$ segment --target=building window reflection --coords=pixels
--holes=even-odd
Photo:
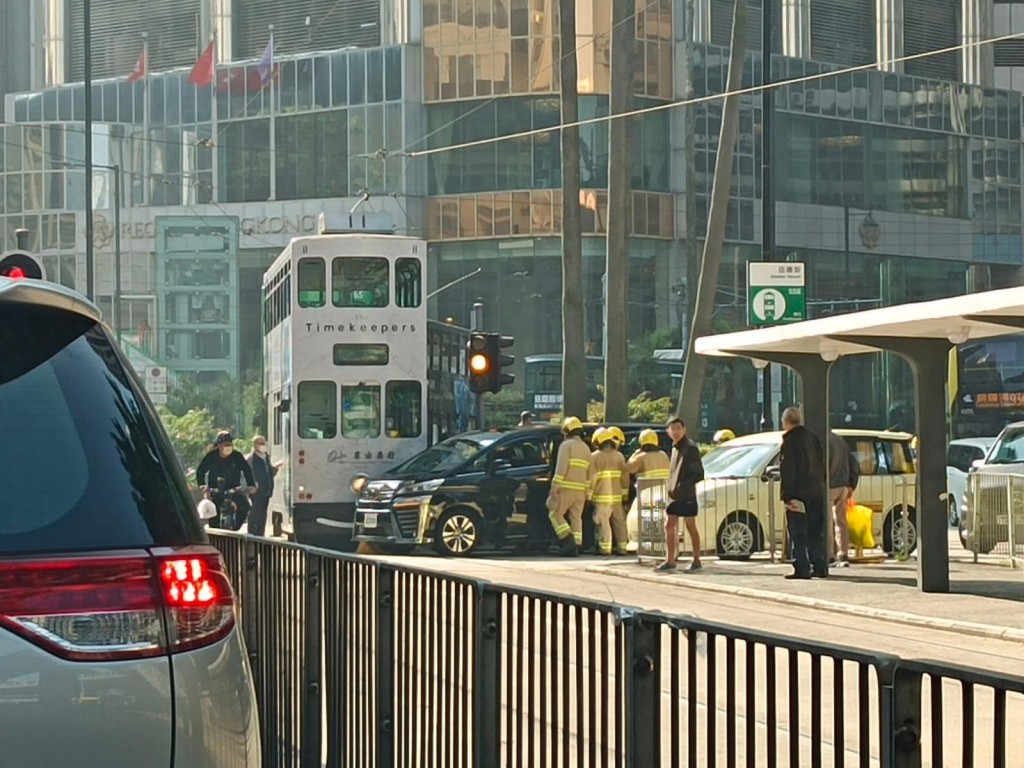
[[[562,229],[563,204],[560,190],[535,190],[507,193],[485,193],[448,197],[436,197],[426,200],[426,238],[433,241],[466,240],[522,236],[533,237],[559,234]],[[674,199],[670,194],[633,192],[631,230],[634,236],[661,239],[675,238]],[[604,235],[607,227],[607,190],[584,189],[580,196],[581,225],[584,234]]]

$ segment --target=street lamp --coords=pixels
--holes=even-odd
[[[95,300],[93,293],[93,239],[91,189],[91,177],[92,169],[99,168],[113,172],[114,176],[114,244],[115,248],[114,269],[114,292],[112,302],[112,315],[111,320],[119,344],[121,340],[121,298],[122,288],[121,265],[121,209],[122,201],[121,164],[112,165],[94,164],[90,162],[86,164],[85,174],[89,180],[87,184],[89,202],[87,205],[89,226],[87,228],[87,271],[88,299]],[[78,167],[72,163],[64,163],[68,167]]]
[[[92,105],[91,18],[91,0],[83,0],[83,17],[84,89],[85,153],[84,159],[86,183],[85,216],[86,256],[86,297],[95,301],[94,248],[93,244],[94,234],[92,187],[93,160],[92,153]]]

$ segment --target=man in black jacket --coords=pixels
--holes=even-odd
[[[700,558],[701,546],[700,537],[696,524],[698,509],[696,486],[704,477],[704,470],[699,450],[696,444],[688,439],[686,427],[682,419],[675,417],[669,420],[666,430],[673,444],[667,488],[670,502],[666,510],[666,560],[654,569],[659,572],[675,571],[679,538],[677,520],[682,518],[690,537],[693,556],[686,572],[699,572],[702,568]]]
[[[818,438],[803,425],[801,411],[795,407],[788,407],[782,415],[783,436],[780,472],[781,478],[781,497],[786,509],[787,524],[794,557],[794,573],[787,575],[786,579],[805,579],[828,576],[825,539],[826,472],[822,447]]]
[[[272,464],[267,453],[267,439],[262,435],[256,435],[253,440],[253,452],[247,459],[251,467],[257,488],[253,498],[252,508],[248,520],[248,533],[252,535],[263,536],[265,532],[269,502],[273,494],[274,488],[274,479],[283,462]]]

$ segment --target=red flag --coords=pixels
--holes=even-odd
[[[214,81],[215,65],[215,52],[216,40],[213,40],[206,49],[193,67],[189,75],[187,82],[198,87],[202,87],[210,85]]]
[[[140,55],[134,68],[127,80],[128,83],[133,83],[147,76],[148,70],[147,52],[144,50]]]

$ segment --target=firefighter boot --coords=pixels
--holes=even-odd
[[[563,557],[577,557],[579,548],[572,535],[569,535],[560,540],[560,555]]]

